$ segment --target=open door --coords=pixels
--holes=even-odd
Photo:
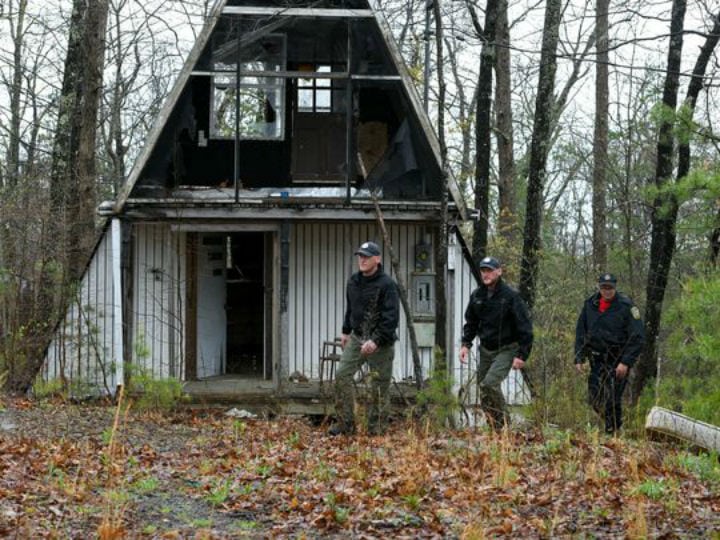
[[[273,279],[273,233],[265,231],[206,233],[200,235],[197,269],[197,377],[202,378],[220,375],[232,375],[244,378],[272,379]]]
[[[271,365],[267,336],[270,328],[267,323],[267,316],[272,312],[267,300],[267,290],[271,283],[271,274],[266,263],[266,236],[271,233],[257,232],[237,232],[229,235],[229,252],[227,274],[227,297],[226,302],[227,324],[227,358],[226,373],[252,378],[263,378],[267,376],[266,367]]]
[[[204,378],[223,374],[225,368],[226,352],[226,314],[224,309],[226,294],[226,244],[225,235],[219,234],[202,234],[199,239],[197,251],[197,378]]]

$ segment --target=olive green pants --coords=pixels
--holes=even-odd
[[[335,389],[335,406],[338,422],[347,427],[355,426],[354,414],[355,388],[353,377],[366,361],[370,369],[370,384],[371,398],[368,413],[368,423],[370,428],[381,428],[386,422],[389,404],[389,390],[392,374],[392,366],[394,354],[394,344],[380,347],[371,355],[366,356],[360,355],[361,341],[352,335],[342,354],[336,374]]]
[[[501,388],[501,384],[508,375],[513,363],[517,348],[517,344],[511,344],[494,351],[488,350],[481,346],[478,349],[479,358],[477,376],[479,395],[481,399],[481,406],[494,429],[500,429],[510,421],[504,397]]]

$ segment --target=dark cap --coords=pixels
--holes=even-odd
[[[373,242],[369,241],[364,243],[355,251],[354,255],[361,255],[367,257],[376,256],[380,256],[381,252],[379,246]]]
[[[481,268],[489,268],[493,270],[500,268],[501,266],[500,262],[496,258],[492,257],[485,257],[479,262],[478,267]]]
[[[617,284],[617,280],[616,276],[610,273],[604,273],[599,276],[598,281],[598,285],[610,285],[614,288]]]

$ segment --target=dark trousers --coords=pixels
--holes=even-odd
[[[481,399],[481,406],[485,413],[492,428],[498,431],[510,422],[506,404],[501,388],[501,383],[509,374],[517,348],[517,344],[512,344],[493,351],[480,347],[478,348],[479,359],[477,372],[478,388]]]
[[[343,351],[336,375],[335,390],[335,406],[338,423],[342,426],[348,428],[353,427],[355,423],[354,413],[355,387],[353,380],[354,375],[366,361],[370,369],[370,383],[371,397],[368,412],[368,418],[369,428],[382,429],[387,421],[389,405],[389,389],[392,377],[392,369],[394,354],[394,344],[381,346],[373,354],[366,356],[361,355],[360,351],[362,343],[357,337],[352,335]]]
[[[613,359],[600,355],[593,355],[590,362],[590,372],[588,381],[589,403],[598,415],[604,417],[606,433],[613,433],[622,427],[622,397],[627,381],[627,376],[622,379],[616,378],[615,369],[617,363]]]

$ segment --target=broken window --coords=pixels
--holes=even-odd
[[[232,59],[232,43],[220,48],[214,53],[214,70],[211,106],[211,121],[210,130],[212,138],[234,139],[237,122],[241,139],[271,140],[282,140],[284,136],[285,79],[271,74],[285,70],[285,35],[268,35],[252,43],[242,45],[239,89],[235,71],[237,65],[228,62],[228,58]]]

